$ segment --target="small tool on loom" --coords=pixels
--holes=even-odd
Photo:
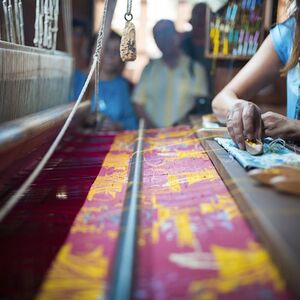
[[[130,300],[132,297],[131,293],[132,289],[133,275],[136,241],[138,218],[139,194],[142,170],[143,147],[144,125],[144,120],[140,119],[138,135],[136,142],[134,153],[132,157],[127,191],[123,209],[120,230],[120,236],[119,236],[115,263],[112,276],[109,299],[112,300]]]
[[[197,133],[200,138],[206,138],[211,139],[216,137],[229,138],[230,138],[230,136],[228,132],[227,127],[220,127],[218,128],[201,128],[197,129]]]
[[[245,141],[246,151],[252,155],[258,155],[263,154],[263,143],[261,141],[257,140],[255,140],[245,139]]]
[[[21,199],[28,190],[31,185],[36,179],[39,175],[49,160],[59,144],[68,128],[81,102],[89,84],[96,68],[96,64],[101,61],[101,54],[103,45],[104,31],[104,25],[106,21],[107,11],[108,4],[109,0],[105,0],[102,22],[102,25],[98,33],[97,45],[94,56],[93,62],[84,85],[77,100],[74,105],[72,110],[69,115],[62,128],[51,145],[46,153],[30,175],[23,183],[20,187],[5,203],[0,209],[0,222],[4,219]]]
[[[124,16],[126,22],[125,26],[121,40],[120,49],[120,54],[122,61],[126,62],[127,61],[134,61],[136,58],[136,33],[134,24],[131,22],[133,18],[133,16],[131,12],[132,8],[132,0],[128,0],[127,3],[127,10]]]
[[[3,0],[2,2],[3,6],[3,10],[5,23],[6,39],[7,42],[11,42],[10,37],[10,29],[8,15],[7,0]]]
[[[277,167],[266,169],[255,169],[248,172],[248,175],[262,184],[271,185],[271,180],[276,177],[281,176],[287,177],[294,176],[298,176],[300,179],[300,168],[295,166],[291,166],[283,165]]]
[[[299,174],[291,176],[277,176],[273,178],[270,180],[270,184],[279,191],[284,192],[290,193],[295,195],[300,196],[300,178]]]

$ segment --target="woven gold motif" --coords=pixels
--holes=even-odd
[[[136,33],[134,24],[131,22],[126,22],[125,28],[123,34],[121,41],[120,48],[120,54],[122,61],[126,62],[127,61],[134,61],[136,58]]]

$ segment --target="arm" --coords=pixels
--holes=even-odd
[[[264,124],[265,134],[273,138],[280,138],[292,141],[299,142],[300,140],[300,120],[289,119],[286,117],[282,115],[272,112],[267,112],[262,115],[262,119]]]
[[[280,70],[283,66],[275,51],[271,37],[268,36],[258,51],[254,56],[247,64],[232,80],[213,100],[213,111],[221,122],[225,122],[228,116],[227,124],[228,130],[234,141],[238,144],[240,148],[244,149],[244,137],[252,139],[256,138],[260,139],[262,132],[261,110],[254,104],[246,101],[253,98],[258,92],[261,89],[276,79],[280,75]]]

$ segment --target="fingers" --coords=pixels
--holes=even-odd
[[[252,140],[255,138],[254,121],[254,106],[248,106],[247,108],[243,109],[242,115],[242,119],[244,130],[244,136],[249,139]]]
[[[265,135],[274,138],[280,137],[283,138],[287,136],[289,136],[291,130],[289,125],[291,122],[286,117],[276,113],[272,112],[267,112],[262,115],[262,118],[265,130]]]
[[[233,138],[234,142],[238,145],[240,149],[244,150],[245,149],[244,134],[243,135],[244,130],[242,118],[242,110],[235,110],[232,115],[232,119],[233,133],[234,133]]]
[[[227,121],[227,125],[228,131],[234,142],[238,145],[240,149],[245,149],[245,138],[251,139],[261,139],[262,135],[262,128],[261,113],[259,108],[255,104],[245,101],[235,104],[231,110],[228,115]]]
[[[244,141],[243,132],[242,113],[241,109],[238,108],[240,107],[234,107],[229,113],[227,117],[227,128],[230,135],[233,141],[238,145],[240,149],[244,149],[245,146]]]

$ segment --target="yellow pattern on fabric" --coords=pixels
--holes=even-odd
[[[225,212],[227,215],[229,220],[232,220],[237,217],[240,217],[241,215],[239,210],[233,199],[230,195],[217,195],[218,202],[213,199],[209,200],[211,201],[207,203],[201,203],[200,206],[200,210],[202,214],[208,214],[221,212]]]
[[[189,185],[205,180],[213,180],[218,178],[218,175],[215,169],[210,168],[212,169],[205,169],[198,172],[186,173],[183,174],[185,177]]]
[[[181,190],[180,184],[177,176],[175,175],[168,175],[168,185],[171,191],[176,192],[180,192]]]
[[[121,169],[122,170],[127,169],[130,159],[131,155],[128,153],[112,153],[110,152],[107,154],[102,166],[104,168],[113,168],[117,170]]]
[[[95,181],[90,190],[87,197],[87,200],[91,201],[93,200],[95,195],[99,193],[108,194],[115,198],[117,193],[123,192],[122,191],[122,190],[127,179],[128,170],[124,169],[125,170],[118,171],[116,170],[112,173],[105,176],[98,176]],[[128,161],[127,164],[128,166]]]
[[[166,208],[165,208],[158,203],[156,198],[157,197],[153,195],[151,199],[153,210],[157,210],[157,220],[154,222],[153,222],[151,230],[151,237],[153,244],[157,244],[159,241],[159,235],[161,224],[162,224],[171,217],[171,213],[170,209]]]
[[[214,294],[213,300],[218,299],[219,294],[226,294],[234,291],[243,286],[255,285],[256,284],[260,285],[271,284],[276,292],[284,291],[285,285],[277,269],[273,264],[266,250],[257,244],[252,242],[248,246],[246,250],[242,250],[233,248],[226,248],[218,246],[213,246],[211,249],[219,268],[219,273],[217,278],[208,279],[200,281],[195,281],[190,284],[189,291],[192,295],[196,296],[192,299],[203,299],[200,297],[202,292],[210,292]]]
[[[104,294],[105,290],[105,283],[102,281],[107,277],[108,264],[108,260],[103,253],[103,249],[99,247],[88,253],[72,253],[72,247],[70,244],[66,244],[60,249],[55,263],[47,277],[47,279],[43,285],[37,299],[39,300],[62,299],[61,289],[65,294],[65,298],[83,300],[98,299],[100,295]]]
[[[166,207],[158,203],[155,195],[153,195],[151,199],[153,210],[157,212],[157,220],[152,223],[151,230],[151,239],[153,244],[157,244],[159,242],[160,230],[162,224],[169,220],[173,220],[175,224],[177,233],[177,244],[182,247],[187,246],[194,246],[195,237],[190,227],[189,212],[188,210],[181,210],[175,209],[171,207]],[[145,245],[144,238],[140,236],[140,245]],[[146,234],[148,232],[143,232]]]
[[[174,138],[178,138],[182,137],[185,138],[194,134],[195,132],[195,130],[193,129],[188,129],[186,130],[175,131],[167,132],[160,132],[156,135],[156,139],[161,139]]]
[[[193,150],[195,151],[180,151],[176,152],[177,156],[177,158],[181,159],[190,158],[204,159],[206,158],[208,159],[206,154],[205,151]]]
[[[76,222],[72,227],[70,231],[72,233],[97,233],[99,234],[103,232],[103,225],[87,224],[80,223]]]
[[[181,247],[187,246],[194,247],[195,237],[191,229],[189,215],[184,213],[180,213],[175,216],[175,221],[177,232],[177,242],[178,246],[183,246]]]
[[[121,135],[117,135],[114,140],[113,144],[111,145],[110,152],[119,151],[120,151],[121,148],[123,152],[124,151],[128,150],[130,151],[136,137],[136,134],[133,132],[129,132],[131,133],[122,133]]]

